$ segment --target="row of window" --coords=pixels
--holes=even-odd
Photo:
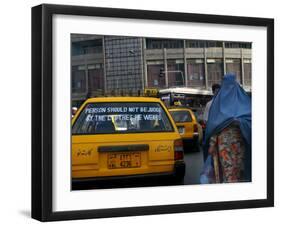
[[[72,42],[72,54],[73,56],[77,55],[92,54],[102,53],[103,51],[102,39],[95,39],[93,40],[89,40],[74,42]]]
[[[185,80],[186,76],[188,80],[187,84],[191,87],[205,87],[205,67],[203,59],[196,59],[188,60],[186,70],[182,59],[178,59],[176,60],[169,60],[167,66],[167,71],[163,74],[159,73],[165,68],[163,61],[147,61],[147,79],[148,87],[153,87],[162,88],[166,87],[165,81],[166,73],[168,77],[168,87],[184,86],[186,84]],[[138,68],[128,70],[128,68],[111,67],[107,69],[107,83],[108,89],[115,88],[137,88],[141,86],[142,82],[139,75],[143,72]],[[104,73],[102,64],[96,64],[87,66],[88,74],[88,83],[91,91],[94,90],[104,90]],[[86,67],[82,64],[81,66],[72,66],[72,93],[81,93],[86,92]],[[208,59],[207,63],[208,81],[208,86],[210,87],[215,83],[220,83],[223,76],[223,63],[222,59]],[[242,68],[240,59],[226,59],[226,72],[231,72],[236,74],[236,79],[240,84],[242,81]],[[244,59],[244,85],[251,86],[251,59]]]
[[[217,47],[221,48],[223,45],[223,41],[217,41],[195,40],[186,40],[166,39],[146,38],[146,49],[159,49],[168,48],[172,49],[177,48],[183,48],[185,43],[186,48],[213,48]],[[139,54],[141,48],[140,43],[138,39],[128,39],[122,38],[124,39],[116,39],[111,41],[107,41],[105,45],[107,54],[108,53],[108,57],[114,53],[120,53],[127,54],[128,56],[136,54],[136,50]],[[89,54],[102,53],[103,50],[102,45],[102,39],[94,39],[96,40],[91,40],[76,42],[72,42],[72,55],[78,55]],[[225,48],[243,48],[250,49],[252,48],[252,44],[248,42],[231,42],[228,41],[224,42]]]
[[[146,41],[146,48],[149,49],[153,49],[174,48],[183,48],[185,43],[186,48],[206,48],[223,47],[223,42],[221,41],[217,41],[197,40],[183,40],[163,39],[155,39],[147,38]],[[224,41],[225,47],[226,48],[245,48],[250,49],[252,48],[252,44],[247,42],[230,42],[226,41],[225,43]]]
[[[168,76],[168,87],[185,86],[185,78],[187,77],[188,81],[187,84],[191,87],[205,87],[205,66],[203,61],[198,61],[194,60],[192,61],[188,61],[186,69],[184,69],[184,63],[168,63],[167,67],[167,71],[164,72],[164,75],[161,75],[161,71],[163,71],[164,66],[164,62],[157,61],[154,65],[151,61],[147,66],[147,78],[148,86],[150,87],[165,88],[166,86],[165,77]],[[211,59],[207,64],[207,68],[208,86],[211,87],[215,83],[221,83],[224,74],[223,65],[223,61],[220,59]],[[242,83],[242,67],[240,59],[227,59],[226,62],[226,73],[234,73],[236,76],[236,80],[240,83]],[[248,59],[244,61],[244,85],[249,86],[251,85],[251,61]]]
[[[197,64],[204,63],[204,59],[186,59],[187,63],[187,64],[191,63],[193,64]],[[162,60],[149,60],[151,61],[147,61],[147,65],[151,65],[164,64],[164,61]],[[207,63],[221,63],[223,60],[224,59],[218,58],[208,58],[207,61]],[[182,63],[185,61],[182,59],[178,59],[174,60],[167,60],[167,63],[170,64],[175,64]],[[239,64],[241,60],[239,59],[232,59],[228,58],[224,60],[227,63],[239,62]],[[244,64],[251,63],[251,59],[243,59],[243,62]]]

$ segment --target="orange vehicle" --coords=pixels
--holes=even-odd
[[[144,97],[103,97],[88,99],[80,108],[73,118],[72,123],[72,182],[79,182],[86,180],[96,181],[101,180],[161,176],[167,176],[182,180],[185,173],[185,167],[182,141],[175,124],[165,105],[158,98]]]
[[[182,107],[173,107],[175,108],[170,108],[169,111],[172,117],[175,122],[179,132],[183,140],[183,142],[185,150],[194,149],[198,151],[200,150],[200,145],[202,141],[202,129],[201,125],[197,122],[196,118],[192,110],[188,108]]]

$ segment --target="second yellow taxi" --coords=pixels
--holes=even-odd
[[[179,106],[180,107],[175,107],[169,108],[169,111],[178,129],[179,133],[182,137],[185,150],[195,149],[195,150],[199,151],[200,149],[200,145],[202,141],[202,128],[200,124],[198,123],[196,118],[192,110],[188,108]]]

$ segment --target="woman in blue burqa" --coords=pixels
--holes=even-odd
[[[234,74],[226,74],[224,77],[221,88],[214,98],[210,108],[209,115],[206,127],[206,134],[203,147],[208,153],[208,157],[205,162],[203,171],[200,178],[201,183],[230,183],[251,181],[251,98],[236,81]]]

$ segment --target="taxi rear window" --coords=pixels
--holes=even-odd
[[[166,113],[162,107],[159,103],[140,103],[122,102],[120,103],[89,103],[82,111],[76,120],[72,128],[72,134],[103,134],[126,133],[135,133],[158,132],[168,132],[173,131],[173,127]]]
[[[192,122],[192,118],[190,112],[188,111],[170,111],[170,113],[172,117],[176,123],[191,122]]]

